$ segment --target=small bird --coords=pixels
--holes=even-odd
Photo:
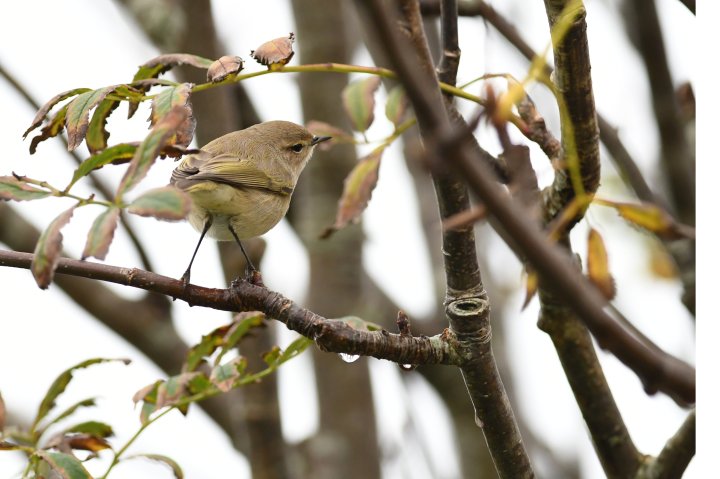
[[[302,126],[286,121],[267,121],[242,130],[229,133],[214,140],[202,147],[199,153],[186,156],[173,172],[169,183],[190,194],[192,205],[188,220],[201,235],[187,269],[181,279],[185,284],[189,283],[191,267],[201,243],[206,234],[220,241],[236,241],[240,247],[251,273],[256,270],[244,249],[241,240],[259,236],[267,232],[285,216],[298,178],[311,156],[316,145],[331,138],[314,136]]]

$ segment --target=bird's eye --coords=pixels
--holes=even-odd
[[[298,153],[301,152],[304,146],[304,145],[303,145],[299,143],[292,145],[291,148],[294,152]]]

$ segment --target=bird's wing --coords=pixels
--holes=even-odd
[[[199,154],[186,157],[178,167],[172,172],[171,183],[182,189],[188,189],[199,182],[210,181],[227,184],[237,188],[249,188],[260,189],[282,195],[290,195],[293,191],[293,186],[291,182],[279,176],[270,175],[257,167],[254,161],[247,159],[240,159],[236,156],[228,154],[214,156],[202,150]]]

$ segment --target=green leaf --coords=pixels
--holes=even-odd
[[[150,119],[153,126],[171,111],[174,106],[184,106],[188,104],[191,89],[193,85],[189,83],[184,83],[174,87],[167,87],[152,99],[151,117]]]
[[[38,144],[41,142],[58,135],[62,132],[64,128],[68,105],[65,105],[59,109],[51,121],[46,126],[42,128],[41,133],[32,139],[29,149],[31,155],[36,153]]]
[[[226,392],[232,389],[236,381],[241,378],[247,367],[247,362],[246,358],[239,356],[224,364],[213,368],[209,379],[222,392]]]
[[[19,180],[13,176],[0,176],[0,200],[5,200],[26,201],[44,198],[51,195],[51,191],[43,190]]]
[[[172,137],[176,134],[178,129],[183,125],[187,118],[187,112],[183,107],[177,106],[172,109],[161,121],[156,124],[148,135],[138,147],[118,189],[117,195],[118,199],[123,195],[133,188],[144,178],[151,167],[162,150],[169,142]]]
[[[223,339],[222,347],[215,362],[216,365],[219,364],[223,357],[231,348],[235,347],[240,340],[253,328],[262,326],[264,324],[265,316],[262,312],[255,311],[238,313],[233,319],[232,325],[225,335]]]
[[[107,117],[119,106],[120,102],[115,100],[104,99],[97,107],[94,112],[90,121],[86,136],[86,144],[90,153],[94,155],[107,148],[107,141],[110,135],[106,128]]]
[[[82,407],[91,407],[96,405],[96,398],[87,398],[76,403],[69,407],[57,416],[57,417],[50,421],[41,428],[36,429],[37,435],[41,436],[46,429],[50,426],[57,423],[73,414],[76,410]]]
[[[69,222],[74,212],[75,205],[54,219],[41,235],[36,245],[33,258],[31,265],[31,271],[38,285],[42,289],[47,289],[53,278],[55,270],[59,261],[63,237],[60,230]]]
[[[380,85],[381,79],[376,76],[372,76],[365,79],[353,82],[346,86],[342,93],[343,104],[346,111],[351,120],[353,128],[360,132],[365,132],[370,126],[374,119],[374,114],[375,100],[374,95]]]
[[[83,433],[104,438],[109,437],[114,435],[112,427],[108,424],[96,421],[87,421],[75,425],[65,430],[64,433]]]
[[[273,368],[278,365],[282,354],[282,350],[277,346],[273,346],[270,351],[263,354],[262,358],[265,363],[269,366]]]
[[[35,454],[48,464],[62,479],[93,479],[91,475],[77,458],[69,454],[40,450],[36,450]]]
[[[282,353],[279,359],[278,364],[282,364],[291,359],[297,356],[303,352],[312,344],[314,344],[314,341],[306,337],[302,336],[292,342]]]
[[[120,209],[116,207],[110,207],[100,214],[93,223],[89,232],[84,250],[82,254],[82,261],[91,256],[100,260],[104,260],[109,250],[117,225],[120,213]]]
[[[68,138],[68,150],[71,151],[78,147],[85,137],[89,124],[89,117],[90,111],[100,103],[111,92],[115,90],[116,86],[111,86],[83,93],[69,103],[66,118],[66,126]]]
[[[187,54],[164,54],[150,60],[141,66],[133,79],[134,86],[143,93],[147,92],[151,86],[137,83],[143,80],[155,78],[168,71],[175,66],[186,64],[200,68],[207,69],[212,65],[213,61],[199,56]],[[128,118],[132,117],[136,111],[140,101],[129,100]]]
[[[188,352],[187,357],[182,369],[183,372],[187,372],[195,370],[201,363],[204,358],[209,356],[224,343],[224,338],[226,334],[230,329],[233,324],[228,324],[217,328],[206,335],[203,335],[200,342],[192,347]]]
[[[126,459],[144,458],[164,463],[171,468],[175,478],[178,479],[183,479],[184,475],[182,470],[176,461],[164,455],[156,454],[139,454],[126,457]]]
[[[130,161],[133,157],[138,147],[136,144],[130,144],[122,143],[106,149],[100,153],[92,156],[83,161],[74,172],[72,180],[65,190],[68,190],[81,178],[87,175],[92,171],[101,168],[106,165],[111,163],[116,164],[124,163]]]
[[[343,192],[339,202],[335,223],[324,231],[320,238],[326,238],[336,231],[345,227],[350,223],[359,221],[360,216],[367,206],[373,191],[377,184],[381,158],[384,149],[372,151],[367,157],[361,158],[345,180]]]
[[[41,107],[34,118],[32,123],[28,129],[23,133],[23,138],[26,138],[28,134],[42,124],[43,121],[51,109],[59,102],[76,95],[91,91],[89,88],[77,88],[60,93],[54,97]]]
[[[178,221],[186,218],[190,211],[192,201],[189,195],[183,191],[173,186],[167,186],[150,190],[140,196],[130,203],[128,208],[128,212],[139,216],[152,217],[162,220],[173,221]]]
[[[174,140],[168,143],[180,146],[187,147],[192,140],[196,124],[193,114],[189,96],[193,85],[189,83],[184,83],[175,87],[168,87],[160,93],[153,99],[151,115],[151,125],[154,126],[164,118],[175,107],[183,107],[187,113],[187,117],[184,123],[179,127]]]
[[[386,116],[396,127],[400,125],[406,115],[408,107],[408,100],[402,85],[398,85],[393,88],[389,92],[385,108],[385,112]]]
[[[127,365],[131,360],[122,358],[118,359],[97,358],[93,358],[81,362],[64,371],[57,377],[48,390],[40,405],[31,429],[31,431],[35,431],[38,424],[52,409],[55,405],[55,399],[64,392],[72,378],[73,374],[76,370],[85,368],[96,364],[108,362],[120,361]],[[85,399],[85,401],[94,401]]]

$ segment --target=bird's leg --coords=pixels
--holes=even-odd
[[[245,258],[247,266],[245,272],[247,277],[253,279],[256,275],[259,276],[259,273],[253,264],[246,252],[240,240],[232,227],[231,223],[228,223],[228,228],[234,238],[239,246]]]
[[[186,286],[190,280],[190,276],[191,268],[197,253],[204,237],[210,228],[212,224],[212,216],[208,216],[202,231],[200,237],[193,254],[190,262],[186,270],[182,276],[181,280]]]

